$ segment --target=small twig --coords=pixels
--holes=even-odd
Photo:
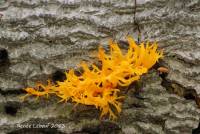
[[[136,19],[136,14],[137,4],[137,0],[134,0],[134,24]]]
[[[137,39],[138,43],[140,43],[141,33],[140,27],[138,21],[137,23],[136,18],[137,4],[137,0],[134,0],[134,17],[133,15],[134,19],[133,17],[134,21],[134,25],[136,26],[138,33],[138,41]]]

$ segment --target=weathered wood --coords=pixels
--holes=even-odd
[[[54,72],[58,70],[64,70],[75,67],[81,60],[94,61],[96,51],[100,43],[107,49],[107,42],[109,38],[125,41],[126,34],[132,35],[137,41],[154,40],[158,41],[159,47],[164,49],[165,54],[164,63],[169,69],[169,75],[164,79],[168,82],[175,85],[173,89],[193,89],[200,95],[200,31],[199,27],[200,13],[200,2],[196,0],[136,0],[137,6],[134,0],[0,0],[0,13],[2,16],[0,22],[0,47],[8,50],[9,60],[0,65],[0,132],[4,133],[11,132],[15,133],[30,132],[30,129],[20,129],[19,124],[42,124],[53,123],[64,124],[65,128],[51,129],[32,129],[32,133],[43,133],[47,132],[60,133],[89,133],[102,131],[99,133],[125,133],[129,134],[136,133],[167,133],[171,134],[176,133],[191,133],[193,129],[197,127],[199,122],[200,111],[194,101],[187,100],[172,94],[166,91],[167,86],[163,87],[160,83],[163,81],[155,70],[144,77],[144,92],[141,94],[148,99],[140,100],[133,97],[130,91],[124,104],[123,109],[118,121],[114,123],[106,121],[100,122],[98,119],[98,113],[94,108],[86,107],[80,107],[81,110],[71,114],[72,104],[57,104],[57,100],[53,97],[48,101],[43,99],[39,102],[35,102],[31,99],[23,103],[17,98],[23,94],[21,89],[28,86],[33,86],[35,81],[45,81]],[[120,46],[126,48],[125,43]]]

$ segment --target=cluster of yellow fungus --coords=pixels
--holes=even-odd
[[[110,120],[117,119],[117,114],[121,112],[121,106],[122,104],[121,99],[125,97],[119,94],[120,90],[116,88],[121,85],[121,87],[130,85],[134,81],[140,79],[141,75],[145,73],[163,56],[162,52],[157,52],[157,43],[150,44],[148,41],[146,44],[142,43],[138,46],[135,42],[132,37],[127,37],[129,48],[125,54],[121,51],[117,43],[111,41],[109,42],[110,48],[110,53],[106,54],[103,48],[99,47],[98,58],[101,64],[101,68],[93,64],[89,66],[89,65],[83,62],[80,65],[83,70],[83,72],[80,76],[76,75],[74,69],[69,70],[66,74],[67,79],[62,82],[58,82],[55,84],[49,81],[47,85],[39,84],[34,88],[26,88],[27,95],[24,97],[32,95],[38,97],[43,96],[48,97],[49,94],[54,94],[61,98],[61,101],[66,101],[70,100],[77,104],[92,105],[101,111],[101,117],[108,115]]]

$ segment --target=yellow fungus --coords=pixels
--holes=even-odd
[[[121,107],[122,103],[121,100],[125,97],[119,95],[120,90],[117,89],[117,85],[124,86],[128,86],[133,82],[140,79],[141,75],[147,72],[163,55],[163,53],[157,51],[157,46],[156,42],[150,45],[149,41],[146,45],[142,43],[138,46],[131,37],[127,37],[129,48],[126,54],[123,54],[117,43],[116,43],[111,40],[109,41],[110,49],[110,53],[107,55],[102,47],[99,47],[98,58],[101,63],[101,68],[99,68],[95,65],[92,64],[90,69],[89,65],[83,62],[79,65],[83,69],[83,73],[79,76],[76,75],[73,69],[66,73],[66,80],[62,82],[57,82],[57,85],[53,85],[49,80],[47,85],[39,84],[36,85],[36,88],[26,88],[27,96],[33,95],[39,97],[44,96],[48,96],[49,93],[57,95],[61,100],[59,101],[67,101],[70,99],[77,104],[92,105],[99,109],[101,112],[100,118],[108,115],[111,120],[116,119],[118,114],[121,112]]]

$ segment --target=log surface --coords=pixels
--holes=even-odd
[[[200,2],[197,0],[137,0],[137,4],[132,0],[0,0],[0,49],[7,49],[9,61],[1,62],[4,57],[0,53],[0,132],[5,133],[29,133],[30,129],[23,128],[22,124],[29,125],[54,123],[62,124],[66,127],[42,128],[32,129],[32,133],[87,133],[119,133],[132,134],[136,133],[169,134],[192,133],[192,129],[197,128],[199,123],[200,111],[194,101],[185,99],[166,91],[166,86],[160,85],[163,81],[155,70],[144,76],[144,92],[141,94],[148,99],[141,100],[135,99],[130,91],[123,106],[123,110],[119,117],[118,121],[114,123],[106,120],[101,122],[98,119],[99,112],[91,107],[80,106],[77,111],[72,112],[73,105],[69,103],[57,104],[57,99],[53,97],[49,100],[42,99],[38,103],[31,99],[23,103],[18,98],[23,95],[22,89],[28,86],[33,86],[36,81],[46,81],[56,70],[66,70],[70,68],[75,68],[80,61],[94,61],[99,44],[103,45],[107,49],[107,45],[108,39],[120,40],[125,41],[126,35],[131,35],[138,41],[157,41],[160,48],[164,49],[164,65],[169,68],[169,73],[165,80],[171,84],[174,90],[194,90],[200,95],[200,13]],[[123,43],[121,47],[126,47]]]

